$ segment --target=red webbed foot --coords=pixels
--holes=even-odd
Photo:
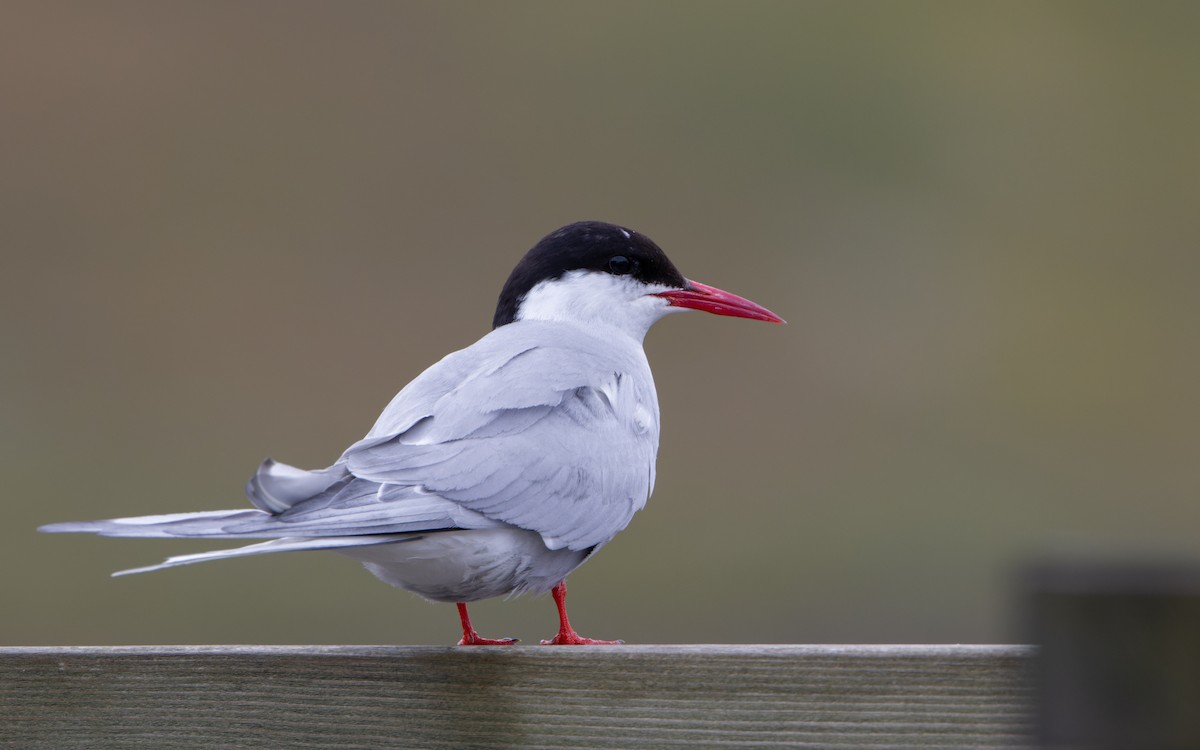
[[[567,616],[565,603],[566,595],[565,580],[559,582],[551,591],[553,597],[557,607],[560,621],[560,628],[558,633],[554,638],[540,641],[542,645],[572,645],[576,646],[593,645],[621,645],[625,641],[617,640],[600,640],[581,637],[572,627]]]
[[[464,646],[508,646],[517,643],[520,639],[513,638],[491,639],[481,637],[475,630],[470,621],[465,603],[458,603],[457,605],[463,630],[463,636],[457,645]]]
[[[568,632],[561,632],[551,639],[547,640],[541,640],[541,645],[572,645],[577,646],[600,645],[620,645],[624,644],[624,640],[600,640],[583,637],[572,631]]]
[[[475,633],[466,635],[459,641],[457,645],[464,646],[501,646],[514,645],[520,641],[516,638],[506,638],[496,639],[484,638]]]

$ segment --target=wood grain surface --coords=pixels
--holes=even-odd
[[[1019,646],[722,646],[515,647],[501,648],[275,646],[0,648],[0,747],[36,750],[131,748],[179,749],[250,748],[618,748],[623,747],[1030,748],[1032,701],[1025,674],[1033,650]]]

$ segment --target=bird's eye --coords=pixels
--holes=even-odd
[[[609,262],[609,268],[610,272],[616,275],[626,275],[632,273],[634,269],[635,262],[625,256],[618,255],[611,258]]]

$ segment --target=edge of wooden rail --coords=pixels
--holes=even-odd
[[[17,656],[42,656],[58,654],[83,656],[190,655],[325,656],[392,657],[408,654],[465,653],[513,654],[525,656],[534,654],[583,656],[640,655],[654,654],[684,656],[720,655],[724,656],[751,655],[758,656],[803,657],[807,656],[874,657],[892,656],[916,658],[925,657],[1027,658],[1034,653],[1035,646],[1016,644],[626,644],[617,646],[553,647],[526,645],[490,647],[373,645],[135,645],[113,646],[0,646],[0,659]]]

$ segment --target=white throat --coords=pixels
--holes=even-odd
[[[605,273],[575,270],[568,272],[560,278],[539,283],[526,294],[518,309],[516,320],[538,320],[612,326],[641,342],[651,326],[665,315],[683,310],[669,305],[666,299],[653,295],[671,288],[663,285],[647,285],[629,276],[616,276]]]

